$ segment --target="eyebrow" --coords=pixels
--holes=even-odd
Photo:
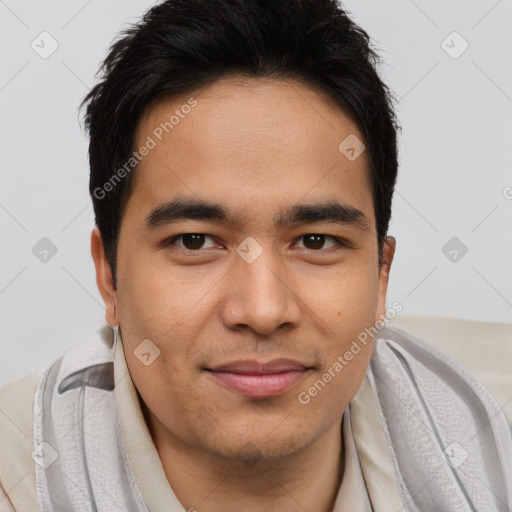
[[[244,223],[248,219],[247,215],[235,214],[228,208],[220,204],[198,199],[179,198],[161,204],[155,208],[146,216],[145,223],[147,229],[153,229],[184,220],[196,220],[222,223],[233,227]],[[352,206],[335,201],[326,201],[307,204],[297,204],[286,210],[282,210],[274,216],[274,225],[281,228],[314,223],[332,223],[351,226],[364,230],[368,229],[368,220],[362,211]]]

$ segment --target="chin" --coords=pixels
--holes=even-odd
[[[210,437],[208,445],[203,447],[212,454],[225,459],[236,460],[248,465],[252,465],[260,462],[286,459],[297,455],[309,447],[314,442],[314,438],[306,433],[303,426],[297,425],[296,429],[288,429],[284,431],[277,431],[275,424],[272,428],[263,429],[256,426],[243,434],[239,433],[230,428],[230,432],[220,436],[216,440]]]

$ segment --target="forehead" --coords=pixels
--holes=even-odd
[[[228,203],[235,209],[250,209],[255,203],[275,209],[303,200],[338,200],[370,213],[373,208],[366,150],[356,158],[345,151],[354,145],[356,152],[362,151],[364,139],[357,126],[328,96],[298,81],[256,78],[226,77],[212,84],[185,95],[160,100],[147,109],[138,124],[135,148],[152,147],[139,162],[135,172],[131,200],[142,210],[184,194],[213,200],[219,203]]]

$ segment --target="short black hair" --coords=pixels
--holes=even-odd
[[[99,80],[83,100],[79,108],[85,109],[85,128],[89,135],[90,191],[95,213],[95,220],[101,234],[107,258],[116,284],[116,252],[121,220],[131,189],[136,163],[133,158],[136,129],[142,113],[158,99],[189,93],[228,75],[297,79],[327,94],[357,125],[364,137],[368,154],[380,255],[390,220],[392,199],[398,168],[397,132],[399,128],[393,106],[393,93],[381,80],[376,70],[381,60],[372,46],[368,34],[351,20],[345,10],[334,0],[167,0],[151,8],[138,23],[131,25],[116,38],[98,72]]]

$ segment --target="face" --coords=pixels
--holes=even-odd
[[[344,356],[362,331],[370,327],[384,314],[387,277],[393,253],[392,240],[384,245],[384,263],[379,267],[377,237],[367,156],[340,152],[340,143],[350,136],[364,140],[356,125],[328,98],[304,84],[289,80],[226,78],[190,95],[156,102],[139,121],[135,147],[153,146],[138,164],[131,194],[122,220],[117,249],[117,290],[113,289],[98,233],[93,233],[93,251],[100,289],[107,304],[107,318],[112,325],[120,325],[128,368],[145,408],[151,428],[186,446],[225,458],[249,459],[286,457],[302,451],[339,423],[343,412],[363,380],[373,347],[371,340],[349,359]],[[139,352],[149,353],[142,364]]]

